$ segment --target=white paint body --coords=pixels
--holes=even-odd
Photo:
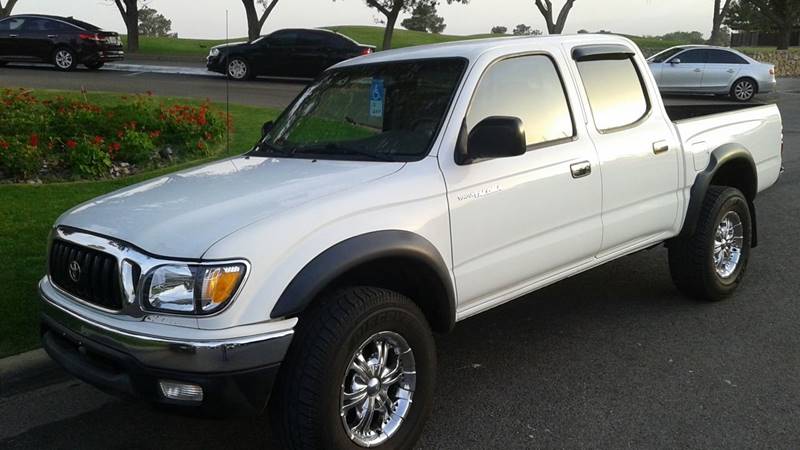
[[[775,105],[684,121],[675,126],[667,115],[655,81],[635,44],[619,36],[581,36],[497,39],[387,51],[345,62],[339,66],[423,58],[463,57],[470,63],[429,156],[412,163],[311,161],[307,159],[238,157],[154,179],[86,203],[64,214],[56,223],[120,239],[158,256],[209,260],[239,258],[249,261],[252,269],[239,295],[223,313],[211,317],[181,318],[154,314],[134,321],[56,298],[61,306],[116,328],[157,335],[169,324],[173,336],[182,328],[231,333],[238,328],[249,333],[293,327],[296,319],[270,320],[270,311],[293,277],[312,259],[345,239],[376,231],[405,229],[433,243],[446,263],[457,294],[457,321],[582,271],[671,238],[681,232],[695,175],[706,167],[710,150],[727,143],[738,143],[750,150],[758,169],[759,191],[775,183],[780,171],[781,120]],[[475,87],[487,67],[500,57],[527,53],[544,53],[553,58],[563,76],[578,135],[573,141],[533,150],[522,156],[460,166],[454,162],[455,144]],[[634,51],[652,106],[652,112],[637,125],[615,133],[598,133],[571,52],[573,47],[588,44],[622,44]],[[593,169],[589,176],[573,180],[569,164],[589,160]],[[666,141],[670,150],[657,156],[653,151],[653,142]]]

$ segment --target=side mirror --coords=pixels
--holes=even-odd
[[[670,64],[675,65],[681,64],[681,62],[680,58],[675,58],[670,61]]]
[[[272,130],[274,126],[274,122],[272,121],[267,121],[269,122],[264,123],[262,127],[262,138],[265,137]]]
[[[493,116],[485,119],[476,125],[467,136],[466,124],[463,125],[456,155],[456,162],[461,165],[468,164],[476,160],[487,159],[513,157],[525,154],[527,150],[526,136],[522,119],[515,117]]]

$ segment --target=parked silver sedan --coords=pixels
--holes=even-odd
[[[664,93],[697,94],[721,94],[730,95],[735,101],[748,102],[758,93],[767,93],[776,89],[775,66],[759,62],[733,49],[708,46],[681,46],[668,49],[648,59],[649,66],[654,75],[660,90]]]

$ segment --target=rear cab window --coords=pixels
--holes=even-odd
[[[467,129],[471,131],[480,121],[493,116],[509,116],[521,118],[525,129],[528,148],[550,144],[572,139],[575,135],[575,127],[561,77],[552,59],[544,55],[528,55],[504,59],[494,63],[484,73],[475,91],[466,119]]]
[[[621,58],[608,57],[576,62],[592,112],[596,128],[601,132],[607,133],[634,125],[648,115],[651,107],[640,69],[636,64],[633,57]]]

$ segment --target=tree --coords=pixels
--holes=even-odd
[[[711,34],[709,43],[713,45],[724,45],[725,35],[722,29],[723,22],[729,13],[732,0],[715,0]]]
[[[661,36],[656,37],[662,40],[682,42],[690,44],[703,44],[707,41],[704,38],[702,33],[698,31],[687,32],[683,31],[678,31],[674,32],[667,33]]]
[[[385,26],[382,49],[387,50],[391,48],[394,31],[399,15],[403,12],[410,12],[420,4],[438,4],[440,0],[365,0],[367,6],[378,10],[385,18]],[[467,4],[470,0],[446,0],[448,4],[457,3]]]
[[[7,17],[10,15],[14,7],[18,1],[19,0],[7,0],[7,2],[5,6],[2,5],[2,0],[0,0],[0,19]]]
[[[493,26],[491,30],[491,34],[507,34],[508,30],[508,28],[504,26]]]
[[[147,36],[162,37],[166,37],[170,35],[172,22],[154,9],[144,5],[139,9],[139,29],[140,35]]]
[[[518,36],[522,36],[531,35],[533,32],[532,27],[529,26],[525,24],[518,24],[514,29],[513,31],[513,35]]]
[[[554,14],[553,6],[551,0],[535,0],[536,5],[545,20],[549,34],[562,34],[568,16],[576,0],[567,0],[563,6],[554,22],[553,12]]]
[[[127,29],[127,50],[130,52],[137,52],[139,49],[139,5],[137,0],[113,0],[122,16],[122,17]]]
[[[423,2],[416,5],[412,11],[411,17],[404,20],[401,25],[409,30],[425,32],[430,32],[436,34],[443,32],[446,27],[443,17],[437,15],[437,4],[435,0],[431,2]]]
[[[279,0],[242,0],[246,14],[248,26],[248,37],[250,41],[257,39],[260,35],[264,25],[267,19],[273,11]],[[259,15],[256,6],[258,4],[263,8],[263,12]]]
[[[778,50],[787,50],[791,43],[791,36],[795,27],[800,26],[800,0],[736,0],[731,6],[726,24],[737,30],[753,30],[767,32],[777,32],[779,36]]]

